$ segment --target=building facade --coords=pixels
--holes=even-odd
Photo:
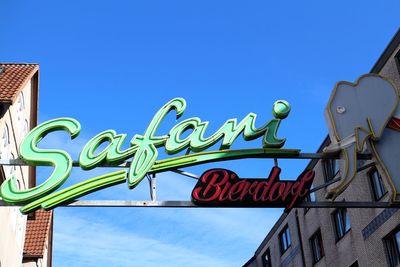
[[[335,266],[342,267],[369,266],[373,267],[382,266],[400,266],[400,211],[396,208],[294,208],[289,212],[282,215],[260,245],[251,259],[244,266],[276,267],[299,266]],[[335,201],[389,202],[393,193],[384,172],[374,158],[371,160],[358,160],[357,165],[357,174],[349,186],[337,197]],[[343,164],[340,160],[330,159],[316,159],[310,161],[306,169],[314,169],[316,175],[313,184],[313,188],[322,187],[308,196],[307,201],[329,201],[326,197],[328,190],[337,184],[336,179],[340,176],[339,165]],[[400,93],[400,30],[394,37],[370,72],[390,79],[393,83]],[[318,152],[322,152],[323,148],[331,144],[328,136],[322,144]],[[392,149],[400,149],[399,145]]]
[[[39,79],[39,66],[36,64],[4,64],[0,63],[0,160],[18,159],[18,148],[25,135],[37,124],[38,83]],[[24,255],[26,236],[30,236],[35,235],[34,239],[38,239],[42,232],[33,232],[27,228],[27,221],[42,220],[40,216],[36,216],[36,214],[22,215],[19,211],[19,207],[3,206],[0,209],[0,267],[14,267],[22,266],[25,261]],[[7,179],[13,176],[16,178],[18,189],[25,190],[36,185],[36,173],[34,167],[9,165],[0,165],[0,184]],[[47,225],[47,229],[51,229],[51,225]],[[36,266],[49,266],[47,265],[33,265]],[[48,230],[46,230],[46,236],[48,236]],[[39,245],[45,247],[45,243]]]

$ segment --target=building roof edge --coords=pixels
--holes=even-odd
[[[400,28],[399,28],[396,33],[391,40],[377,61],[372,68],[371,67],[370,73],[379,73],[390,57],[394,52],[397,47],[399,46],[400,42]]]

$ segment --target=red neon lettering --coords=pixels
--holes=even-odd
[[[214,169],[207,171],[201,176],[192,193],[192,199],[197,204],[201,204],[219,206],[265,206],[284,207],[289,210],[298,202],[302,200],[309,192],[315,174],[313,170],[303,172],[296,181],[284,181],[280,180],[279,175],[281,171],[279,167],[273,167],[268,178],[269,179],[240,179],[234,172],[223,169]]]

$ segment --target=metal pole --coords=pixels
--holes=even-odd
[[[183,208],[283,208],[281,207],[277,207],[245,206],[247,207],[239,206],[228,206],[224,207],[210,206],[197,206],[191,201],[168,200],[166,201],[150,201],[128,200],[78,200],[69,204],[60,206],[67,207],[160,207]],[[327,201],[317,202],[302,203],[295,206],[294,208],[400,208],[400,203],[380,202],[372,202],[350,201],[333,202]],[[0,206],[15,206],[4,202],[0,200]]]
[[[333,155],[334,154],[316,153],[300,153],[297,155],[292,155],[280,157],[280,158],[291,159],[340,159],[340,158],[339,154]],[[0,161],[0,165],[14,165],[29,166],[25,162],[20,159],[1,159]],[[100,167],[105,167],[122,168],[126,168],[130,166],[130,162],[128,161],[118,165],[114,166],[116,165],[104,164],[97,166]],[[371,154],[367,154],[363,153],[364,154],[358,154],[357,159],[360,160],[367,160],[372,158]],[[74,160],[73,162],[73,166],[75,167],[79,167],[80,166],[78,161]],[[264,155],[263,158],[277,158],[276,156],[272,155]]]

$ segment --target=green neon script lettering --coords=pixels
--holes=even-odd
[[[106,158],[113,141],[116,134],[114,130],[109,130],[100,133],[94,137],[85,145],[80,154],[79,161],[81,168],[85,170],[89,170],[94,168],[104,161]],[[106,146],[101,153],[95,154],[96,149],[103,143],[108,142],[110,143]]]
[[[158,154],[157,147],[163,146],[168,137],[169,136],[162,136],[158,137],[154,135],[159,126],[161,122],[165,117],[171,110],[176,110],[176,118],[179,118],[183,113],[186,107],[186,101],[182,98],[175,98],[163,106],[156,114],[148,127],[145,132],[143,136],[139,135],[135,135],[131,141],[131,145],[137,145],[138,149],[132,161],[129,172],[128,177],[128,186],[133,189],[144,177],[148,171],[152,168],[157,158]]]
[[[186,101],[181,98],[175,98],[164,105],[156,114],[143,135],[135,135],[131,141],[131,147],[121,152],[121,147],[126,139],[127,134],[121,134],[117,135],[114,130],[108,130],[101,133],[92,138],[84,147],[80,155],[79,162],[80,166],[84,169],[91,169],[103,163],[116,164],[120,163],[133,156],[128,177],[128,184],[130,188],[134,188],[144,177],[154,164],[158,156],[157,148],[164,145],[166,140],[169,138],[168,135],[160,136],[154,136],[161,122],[170,111],[175,110],[178,118],[182,115],[186,107]],[[104,148],[102,152],[95,154],[96,149],[104,142],[110,143]]]
[[[24,139],[20,146],[19,153],[22,159],[29,164],[33,165],[54,166],[54,170],[48,179],[41,185],[25,190],[18,190],[16,186],[15,176],[7,180],[1,185],[0,192],[2,199],[9,203],[14,204],[29,202],[51,193],[60,187],[67,179],[72,169],[72,160],[69,154],[63,150],[47,149],[40,149],[37,146],[41,139],[51,132],[62,130],[66,131],[71,135],[71,139],[74,139],[80,133],[80,125],[78,121],[70,118],[59,118],[41,124],[32,130]]]
[[[91,169],[103,163],[114,164],[120,163],[131,157],[133,157],[128,175],[128,184],[130,188],[134,188],[140,182],[153,166],[157,159],[158,155],[157,147],[165,146],[165,151],[170,155],[178,153],[188,148],[192,151],[197,152],[203,151],[221,141],[220,149],[229,149],[232,145],[239,135],[243,134],[244,140],[248,141],[256,139],[263,136],[263,148],[281,148],[284,144],[286,139],[280,139],[276,136],[281,120],[287,116],[290,110],[290,106],[287,102],[282,100],[278,101],[274,104],[273,110],[274,118],[258,129],[255,125],[256,114],[250,112],[239,124],[236,119],[228,119],[215,133],[208,137],[204,137],[209,121],[202,122],[199,118],[195,117],[187,119],[177,124],[170,130],[168,135],[158,136],[154,136],[161,122],[169,112],[176,110],[178,119],[186,109],[186,101],[181,98],[175,98],[164,105],[156,114],[143,135],[135,135],[131,140],[131,147],[121,152],[121,147],[126,139],[126,134],[121,134],[117,135],[114,130],[108,130],[101,133],[92,138],[85,146],[82,151],[79,161],[80,165],[83,169]],[[96,149],[104,142],[110,143],[101,152],[95,154]],[[193,132],[183,139],[181,137],[183,133],[189,130]]]
[[[281,121],[287,117],[290,111],[290,105],[282,99],[274,103],[272,114],[276,117],[257,129],[256,124],[256,114],[250,113],[239,122],[235,119],[229,119],[212,135],[207,136],[208,121],[202,122],[199,118],[195,117],[184,120],[172,127],[167,135],[156,135],[158,128],[169,112],[175,111],[177,119],[185,112],[186,102],[183,98],[175,98],[164,105],[155,115],[143,135],[134,135],[130,142],[130,148],[122,149],[123,144],[127,141],[127,134],[118,134],[113,130],[107,130],[98,134],[88,141],[82,150],[79,157],[79,164],[83,170],[89,170],[104,164],[119,165],[132,157],[129,171],[123,171],[94,178],[88,183],[82,183],[73,189],[74,193],[70,194],[69,189],[64,189],[58,192],[53,192],[63,184],[70,174],[72,167],[72,160],[68,153],[62,150],[40,149],[36,146],[47,134],[54,131],[63,130],[68,132],[73,140],[80,132],[80,123],[70,118],[60,118],[43,123],[31,131],[23,141],[20,147],[20,155],[23,160],[32,165],[51,165],[55,167],[50,177],[42,185],[23,191],[19,191],[16,186],[14,177],[6,181],[0,188],[1,197],[7,202],[14,204],[25,204],[21,212],[29,212],[39,207],[50,208],[72,199],[114,184],[120,183],[126,179],[131,189],[141,182],[147,173],[163,171],[178,167],[192,166],[204,163],[249,157],[271,157],[267,155],[296,154],[298,150],[287,151],[279,150],[285,143],[285,139],[278,139],[277,134]],[[263,137],[262,142],[263,149],[239,150],[235,151],[225,150],[230,148],[240,135],[247,141]],[[163,146],[170,156],[187,149],[196,153],[158,161],[158,148]],[[219,143],[220,141],[220,151],[201,152]],[[185,131],[191,132],[183,138]]]

